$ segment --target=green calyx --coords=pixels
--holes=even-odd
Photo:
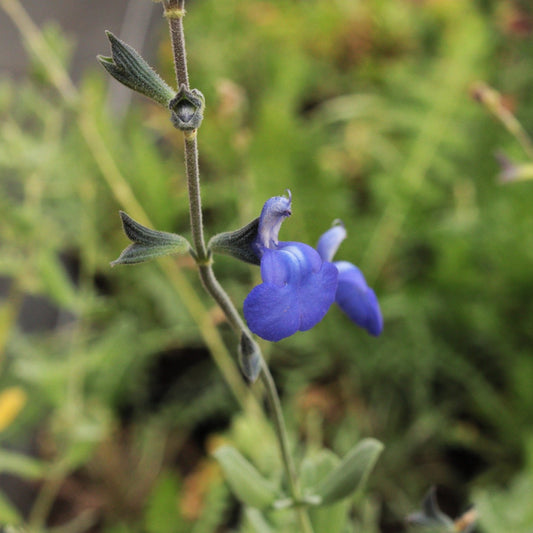
[[[111,44],[111,50],[112,56],[108,57],[100,55],[97,58],[104,68],[118,81],[131,89],[144,95],[162,105],[167,107],[175,95],[175,91],[162,80],[160,76],[156,73],[140,55],[139,53],[130,46],[119,39],[109,31],[105,32]]]
[[[184,254],[191,251],[191,247],[188,241],[183,237],[177,234],[158,231],[146,227],[135,221],[124,212],[120,211],[124,231],[127,236],[133,243],[125,249],[115,261],[111,262],[111,266],[122,264],[133,264],[145,262],[160,256],[175,254]]]
[[[228,255],[245,262],[260,266],[260,258],[255,249],[254,244],[257,238],[259,223],[259,218],[256,218],[244,227],[232,232],[226,232],[218,234],[212,237],[208,244],[208,248],[213,252]]]

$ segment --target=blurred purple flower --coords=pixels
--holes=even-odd
[[[507,183],[511,182],[516,181],[519,175],[519,169],[518,165],[513,162],[503,151],[498,151],[495,153],[495,157],[499,165],[501,170],[499,175],[499,179],[500,183]]]
[[[243,311],[250,330],[265,340],[278,341],[299,331],[305,331],[310,329],[322,320],[334,300],[337,289],[338,269],[328,261],[323,261],[317,251],[305,244],[298,242],[278,242],[278,234],[283,220],[291,215],[291,197],[289,192],[288,197],[273,197],[266,202],[260,215],[257,240],[254,245],[261,262],[261,275],[263,282],[252,290],[244,301]]]
[[[383,321],[378,301],[374,292],[367,284],[362,272],[354,265],[345,261],[338,261],[333,263],[338,271],[338,283],[335,298],[336,302],[352,321],[368,331],[371,335],[379,336],[383,329]],[[331,261],[341,243],[346,237],[346,230],[340,221],[321,236],[316,249],[323,261],[327,262]]]

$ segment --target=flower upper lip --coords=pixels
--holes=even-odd
[[[262,252],[261,248],[275,248],[278,244],[278,234],[283,220],[292,214],[291,207],[292,198],[289,190],[288,197],[278,196],[271,198],[265,203],[260,216],[260,220],[258,230],[258,235],[256,243],[256,247],[260,256]]]

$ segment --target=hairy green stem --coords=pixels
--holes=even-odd
[[[185,133],[185,158],[190,210],[190,221],[193,240],[198,261],[202,263],[208,260],[208,256],[203,229],[203,220],[200,189],[197,140],[196,131],[192,134]]]
[[[274,381],[267,364],[262,357],[261,379],[266,391],[267,398],[273,418],[275,427],[279,442],[281,454],[289,485],[289,488],[293,501],[297,503],[296,509],[301,528],[304,533],[312,533],[312,526],[306,508],[300,505],[301,493],[296,472],[290,451],[285,422],[283,416],[281,404]]]
[[[197,131],[193,132],[184,132],[185,144],[185,157],[189,199],[191,229],[200,278],[205,289],[218,304],[224,313],[229,323],[239,336],[243,334],[252,336],[233,303],[216,278],[205,242],[203,227],[198,159]],[[261,376],[274,422],[275,430],[278,441],[292,499],[297,503],[296,508],[302,532],[312,533],[312,526],[305,506],[300,505],[301,495],[295,468],[289,448],[288,438],[280,401],[274,381],[264,358],[261,356]],[[173,51],[174,65],[178,87],[183,84],[189,88],[185,43],[183,30],[184,0],[167,0],[163,2],[165,15],[168,19]]]
[[[199,269],[200,277],[205,289],[213,298],[218,304],[224,313],[229,323],[236,333],[240,335],[242,332],[246,332],[251,338],[251,336],[242,318],[236,309],[233,303],[218,281],[210,264],[200,264]]]
[[[165,0],[164,3],[165,16],[168,17],[170,34],[172,45],[173,55],[175,59],[174,65],[178,88],[183,84],[189,89],[189,83],[187,67],[187,61],[183,27],[183,16],[185,15],[184,0]]]

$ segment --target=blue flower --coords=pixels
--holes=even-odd
[[[291,215],[291,196],[287,197],[273,197],[266,202],[260,215],[257,238],[254,244],[254,248],[261,261],[261,275],[263,283],[255,287],[245,299],[243,309],[246,320],[251,331],[266,340],[278,341],[299,331],[305,331],[310,329],[322,320],[334,300],[337,289],[338,270],[332,263],[322,260],[318,252],[308,245],[298,242],[278,242],[278,234],[283,220]]]
[[[377,336],[383,331],[383,321],[378,301],[374,292],[367,284],[363,275],[357,267],[347,261],[338,261],[333,263],[338,271],[338,283],[335,298],[336,302],[352,321],[368,331],[372,335]],[[317,247],[318,252],[323,261],[331,261],[341,243],[346,237],[346,231],[342,223],[338,223],[320,237]]]

